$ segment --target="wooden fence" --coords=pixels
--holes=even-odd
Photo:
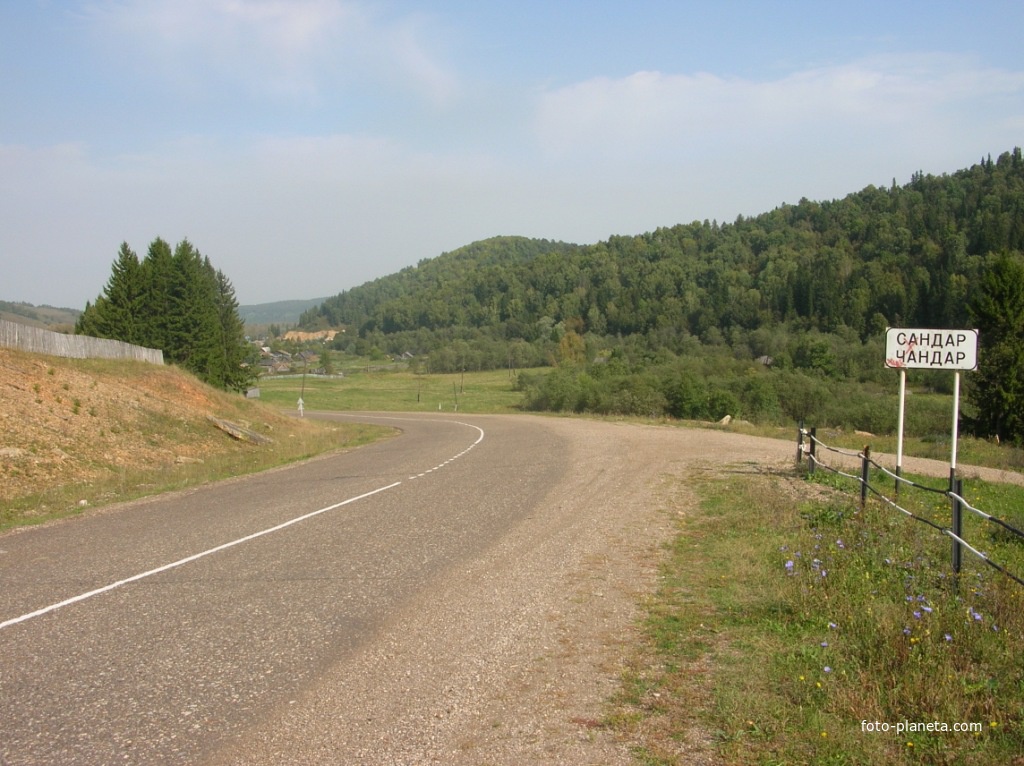
[[[164,363],[162,350],[138,346],[115,340],[95,338],[90,336],[62,334],[36,327],[12,322],[0,319],[0,346],[14,348],[30,352],[70,358],[93,358],[126,359],[148,362],[161,365]]]

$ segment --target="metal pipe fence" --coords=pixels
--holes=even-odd
[[[865,505],[869,494],[875,496],[886,505],[914,520],[923,523],[951,539],[951,560],[954,573],[958,575],[961,568],[962,549],[966,549],[989,566],[1023,586],[1024,579],[1010,572],[1003,566],[995,562],[985,553],[964,539],[961,525],[962,511],[966,510],[1024,540],[1024,532],[1007,522],[972,506],[963,496],[962,480],[952,476],[949,489],[938,489],[909,480],[883,466],[872,458],[868,447],[861,451],[845,450],[828,445],[818,439],[814,428],[807,430],[801,425],[798,431],[797,461],[807,458],[809,475],[820,469],[856,481],[860,485],[861,507]],[[872,466],[894,480],[897,497],[901,485],[911,488],[944,496],[949,499],[951,506],[951,524],[947,527],[936,523],[905,508],[870,483],[870,470]],[[861,469],[859,475],[843,471],[822,461],[818,456],[822,450],[860,461]]]

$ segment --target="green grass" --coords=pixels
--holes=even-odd
[[[668,501],[680,511],[680,528],[663,571],[661,587],[647,609],[645,635],[608,722],[637,743],[638,760],[653,763],[686,763],[678,742],[702,743],[730,764],[1024,763],[1024,667],[1019,660],[1024,634],[1023,588],[965,552],[963,572],[956,586],[950,572],[950,539],[874,500],[860,511],[856,489],[847,479],[808,481],[794,475],[755,473],[705,476],[677,489],[700,493],[701,511],[686,513],[682,501]],[[965,516],[965,536],[1017,574],[1024,574],[1024,545],[994,536],[989,523]],[[1024,490],[974,481],[964,490],[969,502],[991,512],[1024,508]],[[896,723],[981,724],[981,733],[909,731],[897,734]],[[948,524],[949,505],[925,495],[911,510]],[[893,724],[890,732],[868,732],[863,721]]]
[[[496,413],[518,412],[521,394],[514,389],[508,370],[449,374],[421,374],[405,371],[381,371],[353,369],[342,378],[326,378],[310,376],[264,377],[259,382],[262,402],[295,411],[300,395],[307,410],[346,411],[372,411]]]

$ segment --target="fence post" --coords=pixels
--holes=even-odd
[[[866,445],[862,453],[861,485],[860,492],[861,498],[860,502],[862,511],[865,507],[868,494],[869,469],[870,463],[870,445]]]
[[[951,531],[958,537],[962,537],[962,505],[959,499],[962,495],[963,487],[963,480],[956,477],[951,469],[950,490],[957,496],[951,498],[952,504],[952,510]],[[954,575],[957,579],[961,571],[962,557],[962,548],[958,539],[952,539],[952,567]]]
[[[809,460],[809,475],[813,475],[815,470],[816,458],[816,427],[812,427],[810,431]]]

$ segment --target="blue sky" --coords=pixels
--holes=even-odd
[[[872,184],[906,183],[914,172],[949,173],[1024,143],[1024,2],[827,2],[510,1],[190,0],[0,0],[0,299],[81,308],[101,291],[122,240],[143,256],[152,239],[189,240],[232,280],[241,304],[328,296],[488,236],[517,235],[587,243],[697,220],[730,221],[802,199],[834,199]]]

